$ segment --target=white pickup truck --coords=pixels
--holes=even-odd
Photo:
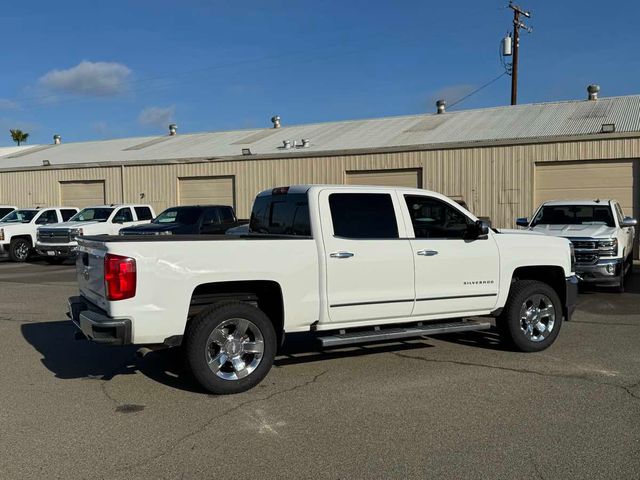
[[[377,187],[303,185],[277,188],[260,193],[254,203],[249,232],[246,236],[199,236],[80,237],[76,271],[81,295],[69,298],[69,315],[83,335],[99,343],[182,346],[192,373],[205,389],[220,394],[243,392],[259,383],[267,374],[286,332],[312,332],[322,347],[491,328],[493,324],[479,316],[494,317],[503,340],[519,351],[539,351],[554,343],[563,320],[571,317],[577,292],[570,243],[565,239],[533,234],[502,234],[489,228],[455,202],[439,194],[417,189]]]
[[[582,282],[604,286],[614,286],[619,293],[624,292],[625,278],[633,269],[633,256],[637,219],[625,216],[619,203],[614,200],[599,200],[549,201],[539,206],[532,219],[520,218],[516,220],[517,225],[527,227],[530,231],[566,238],[571,241],[575,249],[577,275]]]
[[[47,225],[56,224],[67,220],[78,212],[78,209],[74,207],[50,207],[39,209],[40,208],[18,209],[13,211],[2,218],[0,224],[0,256],[8,255],[11,260],[15,262],[26,262],[33,252],[33,248],[36,242],[37,228],[42,225]]]
[[[54,226],[39,227],[37,235],[36,251],[47,258],[51,263],[61,263],[67,258],[75,255],[77,247],[76,237],[83,235],[118,235],[122,228],[149,223],[155,216],[153,209],[150,205],[107,205],[88,207],[79,212],[67,221]]]

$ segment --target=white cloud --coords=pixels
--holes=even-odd
[[[8,99],[0,98],[0,110],[9,110],[18,109],[19,107],[18,103],[14,101]]]
[[[128,67],[122,64],[113,62],[98,62],[82,61],[77,65],[68,69],[60,70],[55,69],[47,73],[38,80],[40,85],[51,91],[91,96],[110,96],[119,94],[125,91],[131,71]]]
[[[140,113],[138,117],[138,121],[141,125],[146,126],[160,127],[167,126],[174,121],[175,109],[175,105],[171,105],[167,107],[145,107]]]
[[[434,93],[430,98],[430,107],[435,109],[435,103],[437,100],[444,99],[448,105],[452,104],[466,95],[472,92],[476,87],[475,85],[467,84],[460,84],[458,85],[453,85],[442,88]]]

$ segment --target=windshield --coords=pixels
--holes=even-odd
[[[106,222],[114,209],[112,208],[85,208],[75,215],[69,219],[69,222],[80,222],[89,221]]]
[[[182,207],[180,208],[171,208],[164,211],[156,218],[151,222],[155,224],[161,224],[178,223],[187,225],[191,225],[197,223],[202,209],[197,207]]]
[[[4,217],[2,220],[3,223],[29,223],[34,218],[38,211],[36,210],[15,210]]]
[[[533,220],[530,226],[543,225],[605,225],[613,228],[615,225],[611,209],[608,205],[567,205],[565,206],[546,206],[542,207]]]

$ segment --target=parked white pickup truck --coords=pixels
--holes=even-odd
[[[50,207],[39,209],[36,208],[15,210],[2,218],[0,224],[0,256],[8,255],[11,260],[15,262],[25,262],[33,252],[33,247],[36,242],[36,238],[37,230],[40,225],[48,225],[66,221],[79,211],[74,207]]]
[[[417,189],[346,186],[291,186],[260,192],[254,204],[247,236],[160,236],[80,237],[77,270],[80,295],[69,299],[69,315],[83,335],[99,343],[183,346],[191,371],[206,390],[221,394],[241,392],[258,384],[267,374],[286,332],[312,332],[323,347],[451,332],[489,329],[492,323],[469,317],[494,316],[503,339],[519,351],[539,351],[554,343],[563,321],[572,315],[577,288],[568,240],[532,234],[502,234],[489,228],[455,202],[439,194]]]
[[[579,201],[551,201],[542,203],[530,221],[526,218],[518,218],[516,224],[526,227],[531,231],[569,239],[575,248],[576,264],[576,273],[581,281],[602,286],[613,286],[620,292],[624,292],[625,276],[632,271],[635,236],[636,219],[625,216],[619,203],[614,200],[583,200]]]
[[[155,216],[153,209],[150,205],[132,205],[108,205],[88,207],[84,209],[65,222],[51,227],[42,227],[38,229],[36,251],[47,258],[52,263],[59,263],[75,255],[78,245],[76,237],[84,235],[117,235],[121,228],[149,223]]]

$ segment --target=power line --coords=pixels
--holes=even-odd
[[[475,94],[494,83],[507,74],[506,70],[500,74],[500,75],[496,77],[469,93],[465,95],[451,104],[450,103],[449,108],[459,104],[468,98]]]

